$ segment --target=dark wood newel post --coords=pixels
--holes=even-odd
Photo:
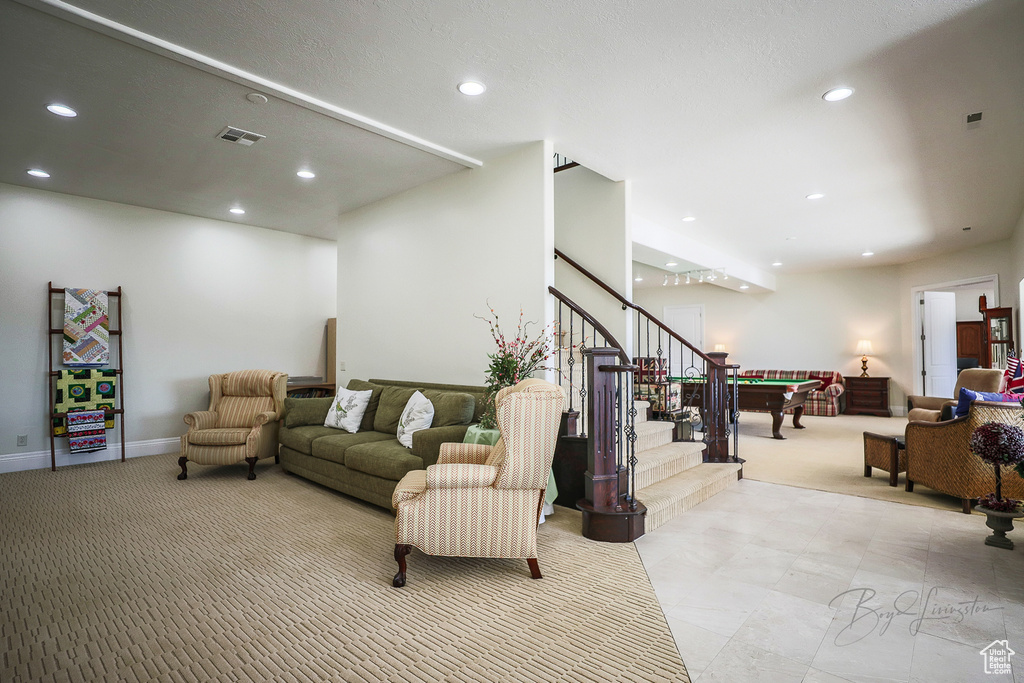
[[[708,368],[705,390],[707,399],[704,403],[705,409],[706,449],[704,458],[706,462],[728,462],[729,450],[727,427],[729,414],[728,395],[728,379],[726,367],[727,352],[710,352],[706,355],[715,362],[707,364]]]
[[[643,535],[646,509],[642,504],[632,511],[624,503],[625,491],[619,491],[620,476],[616,454],[616,373],[598,369],[603,365],[615,365],[620,351],[614,348],[585,349],[586,366],[588,435],[587,450],[588,469],[584,476],[585,497],[576,504],[583,512],[583,535],[593,540],[612,542],[630,542]]]

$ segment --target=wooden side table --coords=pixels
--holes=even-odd
[[[886,417],[891,417],[889,406],[889,377],[866,377],[846,376],[844,379],[847,399],[846,403],[845,414],[868,414]]]

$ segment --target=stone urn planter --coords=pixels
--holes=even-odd
[[[1014,542],[1006,537],[1006,533],[1013,530],[1013,520],[1024,517],[1024,512],[1003,512],[991,510],[978,504],[974,509],[985,514],[987,518],[986,525],[994,532],[984,540],[986,545],[1013,550]]]

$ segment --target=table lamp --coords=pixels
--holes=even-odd
[[[858,341],[856,349],[856,353],[861,355],[862,367],[862,373],[859,377],[868,377],[867,368],[868,355],[873,355],[872,345],[870,340],[863,339]]]
[[[714,347],[714,351],[717,352],[726,352],[727,350],[726,345],[724,344],[715,344]]]

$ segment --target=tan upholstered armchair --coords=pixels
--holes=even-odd
[[[975,428],[987,422],[1015,423],[1022,409],[1019,403],[1002,403],[975,401],[971,405],[967,416],[937,423],[923,422],[909,422],[905,433],[906,455],[906,490],[912,492],[915,484],[920,484],[939,492],[961,498],[964,513],[970,513],[972,500],[995,491],[994,468],[969,451],[968,442]],[[1003,497],[1024,498],[1024,480],[1011,467],[1001,469]]]
[[[958,402],[960,389],[965,388],[975,391],[994,393],[999,391],[1002,383],[1003,371],[998,369],[971,368],[960,371],[954,389],[954,396],[949,398],[918,396],[908,396],[908,421],[925,421],[936,422],[942,419],[951,419],[953,410]],[[945,416],[942,415],[945,408],[947,412]]]
[[[413,545],[429,555],[527,559],[533,579],[541,578],[537,557],[537,530],[564,403],[564,395],[560,387],[539,379],[528,379],[498,392],[496,399],[500,438],[494,446],[450,443],[442,444],[438,463],[427,468],[410,472],[399,482],[392,499],[396,512],[395,528],[396,536],[395,557],[400,569],[392,581],[395,587],[404,587],[406,579],[406,557]]]
[[[257,460],[277,455],[278,442],[277,433],[286,393],[288,374],[265,370],[247,370],[209,376],[210,405],[208,410],[190,413],[183,417],[189,429],[181,438],[181,454],[178,461],[181,470],[178,480],[187,479],[187,461],[205,465],[227,465],[245,461],[249,464],[248,480],[256,479],[254,469]]]

